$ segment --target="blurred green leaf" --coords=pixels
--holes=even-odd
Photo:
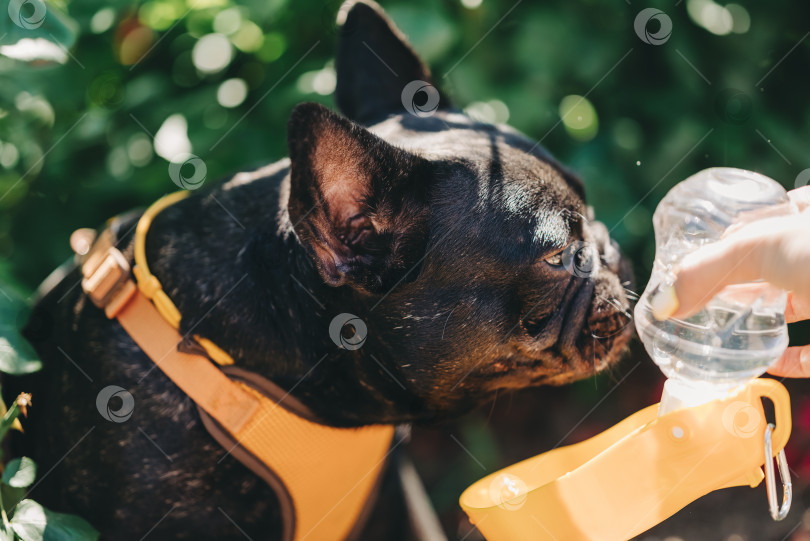
[[[89,541],[98,539],[99,533],[87,522],[76,516],[53,512],[46,509],[32,500],[27,499],[20,502],[11,520],[13,531],[24,541]]]
[[[27,491],[26,488],[11,487],[5,484],[0,484],[0,494],[2,497],[3,508],[9,516],[13,512],[18,503],[24,499]]]
[[[51,63],[63,64],[68,60],[70,48],[75,44],[79,26],[60,10],[42,0],[9,0],[7,17],[0,13],[0,54],[33,65],[45,65]]]
[[[13,459],[7,464],[2,476],[2,482],[12,487],[21,488],[30,486],[34,481],[36,477],[37,469],[36,463],[31,459],[27,457],[22,457]]]
[[[36,353],[31,345],[20,333],[19,327],[26,310],[25,302],[7,287],[0,291],[0,371],[14,375],[31,373],[41,369],[41,363]],[[0,284],[1,289],[4,284]]]
[[[0,333],[7,334],[4,336],[0,336],[0,371],[14,375],[18,375],[32,373],[41,369],[41,364],[36,353],[30,345],[19,333],[16,329],[11,328],[0,325]]]

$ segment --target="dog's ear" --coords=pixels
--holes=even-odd
[[[337,81],[335,96],[337,105],[344,114],[351,119],[367,125],[394,113],[414,112],[414,108],[426,105],[431,110],[450,107],[449,101],[436,87],[427,68],[408,44],[405,37],[377,4],[370,0],[357,1],[350,0],[342,5],[338,14],[338,22],[342,24],[338,54],[336,59]],[[421,81],[429,84],[432,88],[417,83],[407,86],[414,81]]]
[[[291,163],[291,186],[288,208],[291,221],[297,234],[312,256],[324,281],[333,286],[349,284],[371,293],[384,292],[408,273],[424,252],[428,227],[428,180],[430,176],[430,162],[387,143],[359,125],[318,104],[307,103],[297,106],[288,122],[288,140]]]

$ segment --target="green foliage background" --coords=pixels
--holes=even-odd
[[[745,3],[752,22],[747,33],[717,36],[700,27],[687,15],[687,3],[599,1],[520,2],[484,0],[478,8],[468,9],[456,0],[382,2],[385,8],[432,67],[443,88],[460,107],[475,101],[502,100],[510,112],[509,122],[543,144],[583,176],[591,203],[645,277],[652,258],[650,215],[657,202],[675,182],[706,166],[729,165],[761,171],[792,187],[799,172],[810,166],[807,154],[808,114],[805,86],[810,40],[791,50],[805,35],[810,5],[790,2]],[[16,145],[20,159],[0,168],[0,279],[29,292],[52,268],[69,256],[68,235],[76,227],[97,225],[113,214],[151,201],[174,188],[167,173],[167,162],[156,155],[129,164],[128,149],[148,131],[154,134],[168,116],[179,112],[187,119],[193,152],[206,160],[209,182],[234,171],[279,159],[285,155],[285,121],[294,104],[313,99],[333,106],[332,97],[301,91],[301,75],[331,65],[337,36],[332,20],[340,2],[276,0],[155,0],[145,3],[80,1],[63,6],[80,29],[66,64],[39,68],[3,58],[0,64],[0,142]],[[198,74],[191,63],[191,49],[199,37],[212,32],[216,15],[237,6],[243,22],[257,26],[264,36],[257,51],[235,51],[233,61],[218,74]],[[578,141],[559,122],[562,97],[586,94],[598,117],[598,133],[590,141]],[[673,20],[672,38],[660,47],[642,43],[632,28],[636,14],[649,4],[663,9]],[[154,31],[148,54],[134,67],[121,65],[116,58],[116,38],[135,25],[144,25]],[[231,77],[242,77],[250,87],[241,106],[229,110],[216,104],[217,85]],[[115,22],[98,35],[90,29],[92,16],[110,7]],[[234,128],[213,151],[207,150],[230,129]]]
[[[472,9],[455,0],[382,0],[382,4],[432,68],[442,89],[458,106],[479,109],[497,99],[509,110],[509,123],[539,141],[583,177],[590,203],[634,262],[641,289],[653,258],[651,215],[658,201],[676,182],[705,167],[725,165],[757,170],[792,188],[810,164],[807,97],[810,3],[740,0],[751,17],[748,31],[716,36],[697,23],[695,13],[711,0],[674,2],[627,0],[538,1],[486,0]],[[285,120],[296,103],[315,100],[334,107],[333,98],[311,90],[315,72],[330,73],[338,33],[333,23],[339,0],[152,0],[145,2],[75,0],[49,4],[48,24],[29,33],[71,48],[65,63],[23,62],[0,56],[0,301],[18,291],[25,298],[55,266],[70,256],[68,237],[75,228],[100,225],[107,217],[150,202],[176,188],[168,176],[168,162],[143,146],[171,114],[184,115],[193,152],[206,161],[209,183],[229,173],[274,161],[286,155]],[[220,72],[203,75],[192,64],[192,50],[199,38],[213,32],[217,16],[230,9],[240,23],[227,38],[235,45],[231,62]],[[459,490],[481,473],[475,464],[448,470],[422,462],[435,482],[431,493],[441,510],[454,509]],[[500,451],[489,430],[468,422],[459,428],[470,448],[490,469],[533,453]],[[660,46],[646,44],[635,34],[633,22],[640,9],[652,6],[663,9],[673,22],[672,38]],[[588,138],[561,120],[561,101],[569,95],[586,96],[595,113]],[[249,88],[245,101],[233,109],[220,106],[216,98],[220,83],[231,78],[243,78]],[[141,57],[135,66],[121,64],[118,51],[122,37],[136,30],[142,33]],[[586,383],[573,388],[572,397],[585,411],[604,393],[605,385]],[[5,21],[6,2],[0,10],[0,47],[19,38],[21,30]],[[576,419],[556,432],[565,433]]]

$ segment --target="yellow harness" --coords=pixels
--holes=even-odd
[[[189,340],[178,332],[181,314],[147,266],[145,245],[147,232],[155,216],[165,208],[186,197],[189,192],[178,192],[161,198],[144,212],[136,227],[133,280],[128,261],[115,246],[109,228],[102,233],[82,261],[83,289],[95,305],[104,309],[108,318],[117,320],[139,346],[171,380],[197,404],[204,424],[213,437],[231,454],[270,484],[278,496],[284,519],[284,541],[337,541],[352,538],[363,525],[369,501],[377,485],[394,436],[394,426],[375,425],[358,428],[337,428],[319,424],[309,410],[289,394],[259,375],[237,368],[228,354],[203,336],[192,337],[206,353],[197,354],[180,351],[177,346]]]

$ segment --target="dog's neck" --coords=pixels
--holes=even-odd
[[[206,337],[228,352],[238,365],[269,378],[292,393],[330,424],[345,425],[406,421],[413,415],[414,399],[376,364],[388,362],[390,354],[375,341],[372,332],[363,348],[352,352],[340,348],[329,338],[329,324],[336,315],[347,312],[363,316],[365,300],[348,286],[333,288],[324,284],[304,246],[295,234],[286,209],[289,178],[286,160],[249,174],[240,174],[216,189],[192,197],[163,211],[156,219],[147,238],[147,256],[151,268],[182,313],[181,333]],[[194,272],[203,259],[209,272],[204,275]]]

